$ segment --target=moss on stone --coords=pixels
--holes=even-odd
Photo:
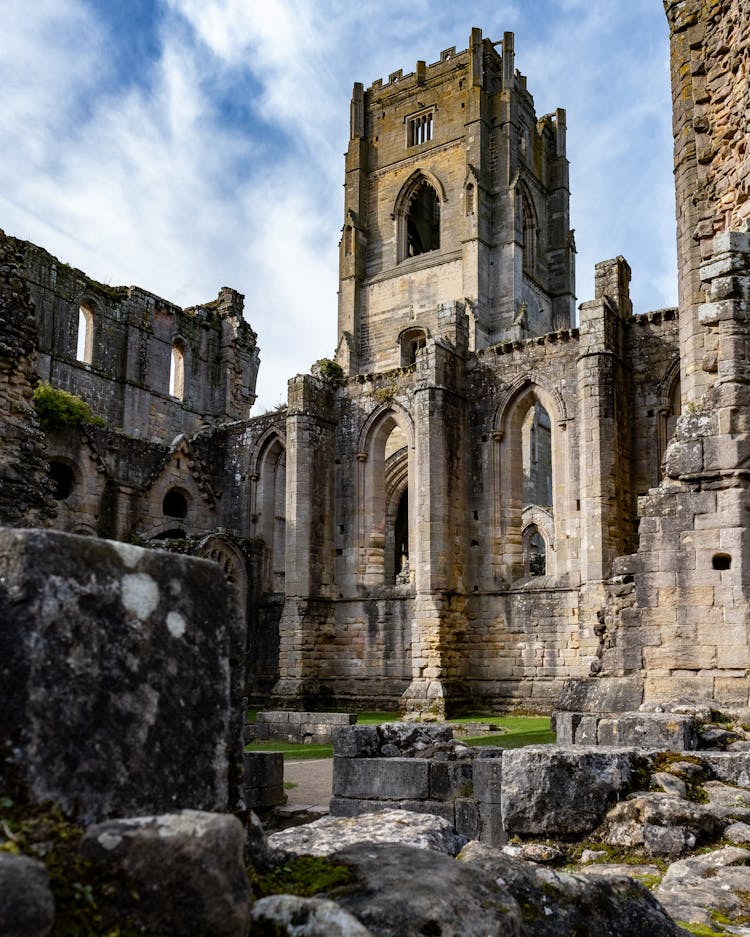
[[[260,897],[279,893],[307,897],[349,884],[353,879],[353,872],[349,867],[324,857],[298,856],[263,874],[252,868],[248,870],[254,895]]]

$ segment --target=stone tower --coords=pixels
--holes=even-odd
[[[399,70],[365,90],[360,82],[354,85],[350,121],[350,141],[346,159],[345,214],[340,250],[339,329],[338,360],[348,375],[405,366],[414,360],[414,349],[439,332],[439,311],[459,303],[468,316],[470,353],[505,339],[523,339],[571,326],[574,308],[573,240],[569,225],[565,111],[537,119],[524,77],[514,67],[514,34],[505,32],[501,51],[475,27],[466,51],[445,50],[434,65],[419,60],[413,73],[405,75]]]

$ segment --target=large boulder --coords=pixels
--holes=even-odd
[[[10,937],[46,937],[52,928],[54,912],[54,905],[47,872],[43,864],[36,860],[23,856],[0,851],[0,934]]]
[[[699,804],[670,794],[655,792],[651,793],[639,793],[616,805],[607,815],[605,840],[608,844],[626,849],[643,849],[650,855],[676,857],[719,836],[726,824],[709,805]]]
[[[499,850],[478,842],[470,842],[458,857],[459,863],[500,882],[506,887],[522,910],[521,937],[557,937],[574,934],[578,937],[637,937],[686,937],[686,932],[679,928],[644,886],[625,875],[589,876],[585,873],[569,874],[512,859]]]
[[[131,545],[49,531],[0,529],[0,682],[3,692],[3,731],[0,737],[0,787],[18,802],[52,800],[85,823],[109,817],[165,812],[179,808],[227,810],[238,806],[242,773],[242,634],[230,609],[227,583],[217,563],[145,549]]]
[[[245,937],[250,913],[250,888],[243,864],[244,828],[234,816],[187,810],[176,814],[109,821],[87,828],[80,845],[80,854],[93,865],[95,873],[110,882],[111,897],[108,909],[114,915],[112,923],[120,924],[129,918],[148,933],[167,934],[174,937]]]
[[[347,865],[355,872],[355,882],[349,884],[338,894],[331,894],[342,908],[353,915],[374,934],[397,937],[519,937],[522,913],[506,886],[494,877],[432,851],[400,845],[381,843],[360,843],[337,852],[332,858]]]
[[[503,827],[509,835],[546,836],[567,839],[593,831],[602,821],[608,809],[629,791],[632,783],[635,752],[576,747],[563,749],[550,746],[530,746],[522,749],[504,751],[502,761],[502,809]]]
[[[298,855],[328,856],[349,845],[359,843],[397,843],[454,856],[460,851],[466,841],[465,837],[456,834],[451,823],[438,816],[398,809],[391,809],[352,817],[326,817],[308,824],[271,834],[268,838],[269,847]]]

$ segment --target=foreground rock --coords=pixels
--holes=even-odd
[[[502,765],[502,813],[503,827],[508,834],[569,837],[592,831],[601,823],[608,809],[631,789],[635,752],[598,749],[556,749],[549,746],[530,746],[525,748],[503,752]]]
[[[716,912],[730,920],[737,922],[741,919],[750,920],[750,868],[746,864],[750,859],[750,851],[735,847],[726,847],[712,852],[680,860],[670,865],[661,883],[655,891],[655,895],[670,914],[686,922],[708,926],[714,926]]]
[[[251,916],[252,924],[252,933],[270,933],[277,937],[373,937],[370,931],[355,918],[332,901],[321,898],[306,898],[288,895],[273,895],[260,900],[254,905]]]
[[[49,531],[0,529],[0,672],[3,730],[0,734],[0,788],[17,803],[55,801],[67,815],[89,824],[110,817],[163,813],[179,808],[226,811],[237,808],[242,754],[241,738],[242,634],[229,608],[229,595],[223,571],[213,562],[104,540]]]
[[[360,843],[336,853],[332,858],[355,869],[357,881],[335,897],[339,906],[354,916],[375,934],[396,937],[516,937],[521,933],[521,913],[517,903],[503,883],[447,856],[423,849],[384,843]]]
[[[347,846],[359,843],[398,843],[452,856],[456,856],[466,842],[465,838],[455,833],[451,824],[438,816],[397,809],[367,814],[352,818],[336,817],[326,817],[306,825],[271,834],[268,839],[269,847],[298,855],[328,856]]]
[[[52,928],[54,909],[47,871],[41,862],[22,856],[0,851],[0,934],[10,937],[46,937]]]
[[[109,821],[88,828],[79,847],[82,856],[94,865],[97,872],[114,883],[110,905],[117,910],[116,925],[129,918],[148,933],[167,934],[174,937],[245,937],[249,918],[250,890],[243,863],[245,832],[236,817],[188,810],[177,814]]]
[[[520,934],[524,937],[557,937],[574,934],[578,937],[634,937],[641,935],[652,937],[685,937],[686,932],[677,926],[646,888],[627,875],[592,876],[559,872],[514,860],[496,849],[473,841],[467,845],[459,856],[459,864],[464,863],[476,873],[481,872],[505,886],[523,911]]]

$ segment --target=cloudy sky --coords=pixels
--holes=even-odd
[[[676,290],[667,27],[658,0],[236,0],[4,0],[0,4],[0,228],[45,247],[60,259],[111,285],[135,284],[183,306],[211,300],[225,284],[246,294],[246,316],[258,333],[261,356],[257,413],[286,398],[286,379],[333,352],[336,344],[337,244],[343,217],[343,158],[348,136],[348,104],[354,80],[368,84],[400,68],[412,72],[417,58],[432,62],[449,46],[465,49],[472,25],[497,41],[507,29],[516,33],[516,65],[526,76],[540,116],[561,106],[568,110],[568,153],[571,163],[571,225],[576,229],[578,302],[593,298],[593,264],[622,253],[633,267],[632,292],[637,313],[676,303]]]

